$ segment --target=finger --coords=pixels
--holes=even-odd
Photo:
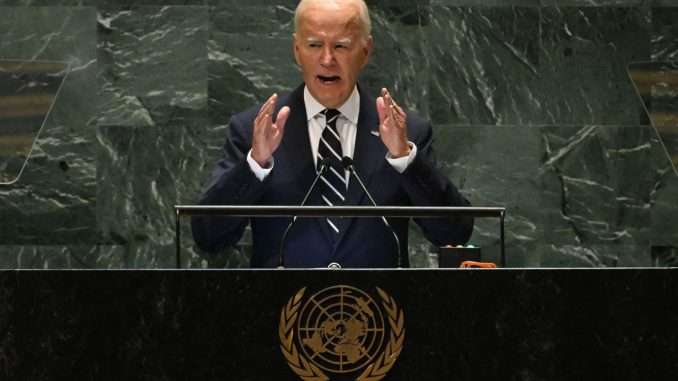
[[[268,113],[266,104],[264,104],[261,109],[260,109],[258,114],[255,119],[254,124],[254,128],[257,129],[261,128],[265,121],[265,117]]]
[[[398,105],[396,103],[395,107],[398,114],[404,117],[405,115],[406,117],[406,114],[402,108]]]
[[[257,119],[261,117],[264,114],[267,107],[270,102],[273,95],[272,95],[263,103],[258,111],[257,115]]]
[[[276,120],[275,125],[280,132],[282,132],[289,116],[291,110],[288,106],[284,106],[278,113],[276,117]]]
[[[394,124],[392,125],[395,126],[398,119],[397,118],[397,113],[395,109],[395,106],[391,105],[389,108],[389,117],[390,121]]]
[[[265,114],[262,114],[259,120],[255,122],[253,133],[254,140],[264,138],[268,134],[269,124],[267,121],[268,114],[264,113]]]
[[[393,100],[389,91],[387,88],[382,88],[381,92],[385,103],[386,107],[390,107],[393,103]]]
[[[405,116],[397,111],[397,108],[394,112],[395,122],[395,124],[398,128],[403,129],[406,127],[406,120]]]
[[[274,109],[277,98],[277,94],[273,94],[269,99],[266,104],[265,107],[265,111],[270,117],[273,113]]]
[[[258,117],[260,117],[267,113],[270,115],[277,99],[277,93],[273,93],[262,106],[259,111],[259,113]]]
[[[397,120],[404,120],[406,116],[406,114],[401,107],[394,102],[393,109],[393,113]]]
[[[385,137],[390,129],[390,124],[391,120],[390,117],[387,116],[384,120],[379,126],[380,134],[383,137],[381,138]]]
[[[386,95],[384,95],[384,99],[386,100],[386,105],[389,107],[393,106],[393,98],[391,98],[391,93],[388,92],[388,90],[386,90]]]
[[[379,124],[382,125],[387,115],[387,112],[384,99],[383,97],[378,97],[376,101],[377,110],[379,119]]]

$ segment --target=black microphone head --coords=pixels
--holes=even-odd
[[[331,165],[330,160],[330,158],[326,157],[319,162],[318,163],[318,173],[322,173],[323,172]]]
[[[350,157],[346,156],[345,155],[342,159],[342,165],[343,165],[345,169],[351,169],[351,168],[353,165],[353,161]]]

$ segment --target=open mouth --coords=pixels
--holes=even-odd
[[[341,77],[337,76],[326,76],[318,75],[317,78],[324,84],[332,84],[339,81]]]

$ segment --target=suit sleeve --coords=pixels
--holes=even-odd
[[[267,181],[260,181],[251,170],[245,158],[251,147],[252,123],[254,116],[254,111],[249,111],[232,117],[230,121],[226,140],[223,150],[224,155],[213,171],[210,179],[199,201],[199,205],[247,205],[256,204],[261,198],[267,186]],[[191,220],[192,231],[195,243],[200,249],[210,252],[215,252],[237,243],[240,239],[249,220],[248,218],[243,218],[212,216],[193,216]]]
[[[433,149],[433,142],[432,129],[430,124],[421,120],[413,120],[412,122],[408,121],[408,128],[410,132],[410,138],[417,146],[418,151],[416,157],[402,174],[402,184],[412,204],[419,206],[470,206],[470,202],[462,196],[454,184],[439,170]],[[454,217],[448,218],[435,218],[415,219],[416,223],[421,227],[427,239],[438,246],[465,244],[469,239],[473,230],[474,219],[470,217]]]

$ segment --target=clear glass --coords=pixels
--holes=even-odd
[[[18,181],[27,163],[37,139],[55,103],[61,88],[70,69],[69,64],[65,62],[8,60],[0,60],[0,184],[11,184]]]
[[[635,62],[628,66],[629,75],[645,108],[650,122],[655,129],[662,145],[672,165],[674,171],[678,176],[678,62]]]

